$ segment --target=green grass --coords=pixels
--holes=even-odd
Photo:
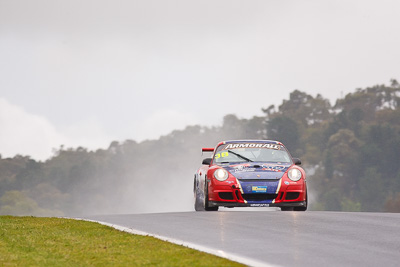
[[[130,234],[119,231],[110,227],[91,222],[57,218],[19,217],[0,216],[0,266],[244,266],[216,256],[159,240],[155,238]]]

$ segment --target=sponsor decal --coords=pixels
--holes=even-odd
[[[224,147],[223,150],[233,149],[240,148],[264,148],[280,150],[280,145],[276,144],[267,143],[241,143],[239,144],[229,144]]]
[[[230,165],[228,166],[234,168],[242,166],[248,167],[251,165],[249,164],[236,164],[234,165]]]
[[[267,191],[267,186],[252,186],[252,192],[255,193],[266,193]]]
[[[250,204],[250,207],[268,207],[271,205],[267,204]]]
[[[269,171],[282,172],[286,168],[285,166],[277,165],[261,165],[262,169],[262,170]]]
[[[227,152],[221,152],[223,153],[218,153],[215,155],[215,159],[218,159],[222,157],[222,158],[230,156],[229,155],[229,153]]]
[[[247,164],[243,164],[239,165],[230,165],[229,167],[233,168],[232,172],[236,173],[239,172],[248,172],[263,171],[282,172],[286,170],[287,168],[286,166],[278,165],[261,165],[260,164],[261,168],[255,168],[254,166]],[[257,177],[259,177],[258,174]]]
[[[256,171],[256,168],[254,167],[250,167],[250,165],[237,165],[233,167],[235,169],[232,171],[237,172],[252,172]]]
[[[287,185],[291,184],[287,181],[283,182]]]

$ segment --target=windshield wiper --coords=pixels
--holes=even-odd
[[[253,161],[246,157],[242,155],[237,153],[230,150],[227,150],[228,152],[233,154],[249,162],[253,162]]]

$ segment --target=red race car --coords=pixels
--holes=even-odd
[[[281,142],[269,140],[236,140],[220,142],[215,148],[202,148],[203,152],[213,152],[212,158],[205,158],[202,165],[195,174],[194,181],[195,211],[217,211],[219,206],[226,207],[279,207],[283,210],[305,211],[307,207],[307,192],[305,171],[300,167],[301,163],[300,159],[293,158]]]

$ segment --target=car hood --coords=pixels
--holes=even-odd
[[[264,179],[272,180],[276,180],[281,179],[284,174],[292,164],[286,163],[282,164],[268,163],[264,163],[251,162],[247,163],[239,164],[234,164],[226,166],[221,166],[234,176],[236,178],[242,180],[255,179],[266,180]]]

